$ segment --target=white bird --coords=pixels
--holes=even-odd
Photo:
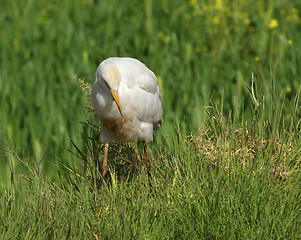
[[[94,82],[91,93],[93,106],[100,121],[101,131],[101,139],[105,146],[102,170],[102,176],[101,183],[108,169],[107,165],[108,161],[108,150],[110,141],[123,142],[135,142],[142,140],[145,153],[145,163],[150,175],[150,164],[145,142],[153,141],[153,132],[159,129],[163,120],[163,113],[161,103],[161,96],[155,74],[142,63],[138,60],[133,58],[128,58],[112,57],[103,61],[97,68],[94,78]]]

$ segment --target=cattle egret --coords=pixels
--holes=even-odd
[[[161,103],[161,96],[155,74],[137,59],[129,58],[112,57],[103,61],[97,68],[94,78],[94,82],[91,93],[93,106],[100,121],[101,131],[101,140],[105,145],[102,170],[102,177],[100,184],[103,180],[108,169],[108,154],[109,144],[111,141],[120,142],[136,142],[142,139],[145,155],[144,159],[149,175],[150,173],[150,166],[149,159],[145,143],[153,140],[153,132],[159,129],[163,120],[163,113]]]

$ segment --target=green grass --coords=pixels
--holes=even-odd
[[[141,158],[135,144],[113,145],[113,154],[111,154],[110,174],[98,193],[96,188],[100,175],[95,157],[99,158],[97,130],[92,131],[88,134],[89,138],[86,142],[87,153],[82,149],[74,150],[74,154],[80,155],[86,168],[80,168],[71,161],[61,166],[58,172],[60,181],[49,181],[46,176],[40,175],[36,165],[27,165],[28,173],[19,172],[12,176],[11,187],[7,189],[2,188],[0,217],[5,220],[0,223],[0,234],[6,239],[54,239],[70,238],[87,239],[118,239],[122,238],[131,239],[197,239],[202,238],[237,239],[295,239],[300,237],[300,202],[301,180],[300,169],[301,149],[299,136],[291,136],[284,141],[280,138],[271,139],[256,134],[256,127],[234,129],[227,117],[213,109],[210,113],[212,118],[206,125],[207,129],[195,135],[186,137],[178,130],[176,137],[159,139],[151,146],[152,164],[152,177],[148,179],[145,166],[141,162]],[[150,190],[149,181],[152,186]]]
[[[295,239],[301,236],[300,170],[301,148],[300,130],[301,52],[301,29],[300,2],[287,0],[275,1],[242,0],[206,1],[92,1],[88,0],[62,1],[2,1],[0,17],[0,150],[0,239],[90,238],[183,239],[204,238]],[[77,79],[83,78],[91,87],[95,70],[100,62],[110,56],[130,56],[140,59],[157,74],[163,99],[164,123],[150,147],[152,155],[152,177],[149,181],[139,154],[140,145],[113,145],[111,156],[111,172],[98,195],[96,188],[102,156],[99,134],[90,124],[98,124],[93,114],[85,109],[86,95]],[[279,25],[272,29],[274,19]],[[150,193],[148,180],[154,188]]]

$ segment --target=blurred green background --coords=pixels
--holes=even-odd
[[[92,86],[94,73],[99,63],[106,58],[112,56],[129,56],[141,60],[157,75],[163,99],[164,123],[158,135],[173,135],[176,124],[185,133],[195,133],[203,124],[206,119],[206,107],[213,101],[221,105],[225,112],[232,111],[236,122],[251,120],[253,104],[246,88],[251,86],[251,72],[256,73],[258,77],[257,86],[264,94],[264,101],[276,100],[283,92],[287,100],[284,106],[283,122],[289,121],[294,106],[294,97],[301,83],[301,33],[301,1],[297,0],[266,1],[250,0],[191,0],[187,1],[173,0],[165,1],[153,0],[127,0],[123,1],[109,0],[96,1],[90,0],[69,0],[63,1],[49,0],[1,0],[0,21],[0,148],[15,151],[21,159],[33,158],[39,160],[46,153],[43,163],[44,171],[52,178],[58,161],[79,161],[65,149],[72,149],[70,138],[77,144],[81,145],[82,122],[87,118],[91,121],[97,123],[92,114],[87,114],[84,105],[85,95],[77,81],[81,77]],[[1,151],[0,156],[0,184],[7,183],[15,160],[11,155]],[[276,98],[272,98],[272,79],[274,77]]]

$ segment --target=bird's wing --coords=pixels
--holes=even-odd
[[[143,63],[136,59],[130,58],[119,58],[115,57],[113,58],[109,58],[108,61],[112,62],[118,69],[121,77],[121,81],[126,81],[128,86],[134,85],[139,87],[144,90],[151,93],[156,93],[158,90],[157,79],[154,73],[143,64]]]
[[[147,92],[152,93],[154,94],[159,93],[157,79],[154,73],[148,69],[145,69],[148,71],[141,72],[137,75],[139,76],[135,78],[134,81],[136,85],[137,86],[143,90]]]
[[[122,106],[124,110],[133,113],[141,121],[150,123],[154,123],[162,121],[162,116],[163,114],[161,104],[161,96],[158,90],[154,93],[149,92],[138,86],[137,85],[130,88],[121,82],[119,91],[120,97],[121,102],[127,103]]]

